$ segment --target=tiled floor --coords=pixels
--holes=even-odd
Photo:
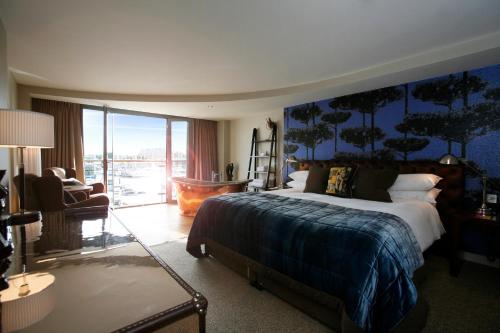
[[[150,246],[159,244],[178,239],[187,237],[192,224],[193,218],[189,217],[181,216],[177,205],[171,204],[160,204],[138,207],[115,209],[113,212],[137,237]]]

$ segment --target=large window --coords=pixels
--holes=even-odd
[[[95,110],[85,109],[83,113],[84,141],[84,165],[85,181],[86,183],[99,182],[104,183],[105,180],[104,175],[104,148],[103,144],[104,140],[104,112]]]
[[[187,134],[188,122],[181,120],[170,120],[161,116],[144,116],[135,113],[90,109],[84,109],[84,126],[85,173],[87,182],[98,181],[106,183],[111,202],[114,207],[122,207],[167,202],[170,198],[175,199],[175,191],[170,193],[171,187],[167,180],[167,174],[170,173],[174,176],[186,176],[187,160]],[[170,142],[169,150],[166,146]]]
[[[186,177],[187,173],[187,135],[188,125],[187,121],[171,121],[171,149],[172,177]],[[174,185],[172,188],[172,199],[176,200],[176,193]]]
[[[109,113],[108,118],[108,142],[107,146],[109,159],[108,165],[108,192],[112,197],[115,206],[130,206],[166,202],[166,147],[167,123],[166,119],[114,113]]]

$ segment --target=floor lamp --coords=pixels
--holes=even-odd
[[[19,212],[12,214],[9,220],[11,224],[22,224],[34,222],[40,220],[41,216],[40,212],[36,211],[29,211],[25,210],[25,173],[23,157],[25,148],[52,148],[54,145],[54,117],[46,114],[29,111],[0,109],[0,147],[18,148],[20,159],[18,166],[19,182]]]

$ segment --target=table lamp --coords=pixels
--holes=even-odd
[[[286,159],[285,160],[283,164],[282,162],[281,173],[281,181],[283,184],[283,173],[284,169],[287,164],[292,164],[299,163],[300,161],[296,159],[297,158],[293,155]],[[281,185],[283,186],[281,187],[286,188],[286,183]],[[287,177],[288,179],[288,176]]]
[[[19,148],[20,162],[18,165],[19,181],[19,189],[20,208],[18,212],[11,215],[10,220],[10,224],[22,224],[34,222],[41,219],[41,215],[39,211],[29,211],[25,210],[25,176],[23,156],[24,148],[53,148],[54,144],[54,116],[36,112],[21,110],[14,110],[0,109],[0,147],[4,147]]]
[[[440,158],[439,162],[440,164],[455,165],[462,164],[472,171],[476,174],[480,176],[482,180],[483,189],[482,190],[482,203],[480,208],[476,212],[477,215],[482,216],[491,216],[491,209],[487,207],[486,200],[486,193],[488,181],[488,177],[486,173],[469,163],[466,159],[457,157],[451,154],[446,154]],[[494,186],[490,181],[490,185]]]

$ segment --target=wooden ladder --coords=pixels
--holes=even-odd
[[[263,140],[258,140],[258,129],[254,128],[252,132],[252,138],[249,161],[247,177],[248,180],[253,179],[258,179],[260,175],[265,175],[265,180],[263,187],[254,187],[250,185],[247,187],[256,191],[263,190],[265,191],[272,187],[276,187],[277,179],[276,181],[277,173],[277,125],[275,124],[272,129],[271,139]],[[270,144],[269,151],[269,155],[259,155],[259,145],[264,145],[266,144]],[[264,165],[258,161],[267,159],[267,170],[263,171],[257,171],[257,167]],[[269,186],[271,181],[273,186]]]

